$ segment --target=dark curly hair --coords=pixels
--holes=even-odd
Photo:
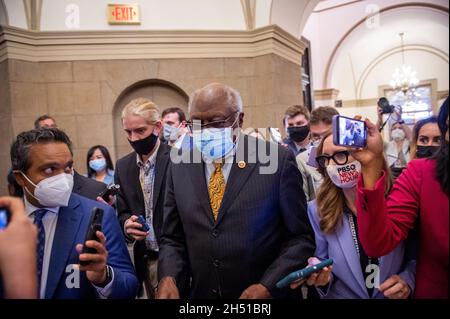
[[[12,144],[10,153],[12,165],[12,170],[18,170],[24,172],[28,170],[31,165],[29,156],[30,146],[38,144],[55,143],[63,143],[67,145],[72,154],[72,144],[68,136],[62,131],[56,128],[40,128],[20,133]]]

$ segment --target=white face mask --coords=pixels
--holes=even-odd
[[[392,138],[396,141],[402,140],[405,139],[405,133],[402,129],[398,128],[395,128],[391,133]]]
[[[73,174],[62,173],[45,179],[39,182],[36,186],[25,174],[21,172],[22,175],[35,187],[34,194],[29,191],[27,187],[24,187],[27,193],[39,202],[42,206],[47,207],[65,207],[68,205],[69,199],[71,195],[73,187]]]
[[[361,171],[361,165],[358,161],[354,161],[344,165],[335,165],[331,164],[327,166],[326,170],[330,178],[335,185],[340,188],[345,189],[349,189],[355,187],[358,181]]]

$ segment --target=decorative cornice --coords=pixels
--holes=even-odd
[[[333,89],[323,89],[319,90],[315,90],[314,92],[314,96],[316,100],[332,100],[336,99],[339,93],[339,90]]]
[[[201,58],[240,57],[255,57],[273,53],[299,65],[306,46],[302,41],[296,38],[276,25],[269,26],[249,31],[191,31],[187,30],[177,31],[57,31],[48,32],[24,30],[24,29],[7,26],[0,26],[0,62],[9,59],[17,59],[35,62],[44,61],[104,60],[117,59]]]

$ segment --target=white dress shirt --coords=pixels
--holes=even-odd
[[[45,215],[42,220],[44,226],[45,234],[45,244],[43,260],[41,279],[39,295],[41,299],[45,299],[46,286],[48,277],[50,260],[52,251],[52,249],[57,223],[60,207],[44,207],[48,211]],[[114,272],[112,268],[110,268],[112,277],[112,280],[103,288],[93,285],[96,289],[101,298],[107,298],[111,294],[112,290],[112,284],[114,280]],[[24,202],[26,211],[29,218],[34,222],[34,212],[43,208],[39,208],[32,205],[27,199],[24,195]],[[70,250],[70,247],[66,248]]]

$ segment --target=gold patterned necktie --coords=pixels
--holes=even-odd
[[[209,184],[208,189],[211,207],[212,209],[214,220],[217,220],[218,215],[222,200],[224,195],[225,189],[225,181],[224,176],[222,171],[223,163],[214,163],[215,169],[209,180]]]

